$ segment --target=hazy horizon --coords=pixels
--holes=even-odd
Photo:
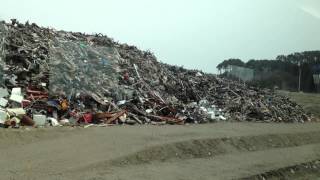
[[[208,72],[216,72],[216,65],[225,59],[234,58],[239,58],[245,61],[252,59],[273,59],[278,55],[320,49],[320,37],[317,33],[320,29],[320,1],[314,0],[262,0],[258,1],[246,0],[204,0],[200,2],[195,0],[177,0],[173,1],[165,0],[156,0],[152,1],[142,0],[131,1],[119,0],[103,0],[80,1],[71,0],[67,1],[59,0],[42,1],[38,0],[21,1],[15,0],[0,0],[0,18],[8,21],[12,18],[16,18],[21,22],[29,21],[34,22],[41,26],[50,27],[60,30],[89,33],[102,33],[120,42],[136,46],[143,50],[149,50],[155,53],[159,61],[171,64],[182,65],[187,68],[198,69]]]

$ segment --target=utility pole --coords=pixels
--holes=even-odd
[[[298,92],[302,91],[301,90],[301,64],[299,61],[298,65],[299,69],[299,77],[298,88]]]

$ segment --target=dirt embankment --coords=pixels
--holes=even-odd
[[[293,166],[283,168],[275,170],[245,178],[241,179],[242,180],[266,180],[264,179],[272,180],[276,180],[280,179],[287,180],[307,180],[316,179],[320,177],[320,160],[316,160],[318,161],[314,161]]]
[[[186,126],[149,126],[93,128],[84,129],[78,128],[23,130],[12,131],[4,130],[0,132],[0,153],[2,154],[0,164],[0,173],[3,179],[44,180],[96,179],[100,180],[107,179],[191,179],[237,179],[250,177],[283,168],[290,167],[300,164],[320,159],[320,124],[281,124],[237,123],[219,123],[210,125]]]

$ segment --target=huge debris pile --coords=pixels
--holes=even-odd
[[[91,124],[173,124],[200,123],[230,120],[237,121],[286,122],[302,122],[310,120],[300,106],[285,97],[279,96],[269,90],[264,90],[248,87],[240,83],[220,78],[213,75],[194,70],[187,70],[183,68],[160,63],[152,53],[141,51],[135,47],[118,43],[107,37],[100,34],[90,35],[61,31],[39,27],[35,24],[21,24],[14,19],[10,24],[4,22],[0,23],[0,59],[2,82],[2,87],[0,91],[0,125],[4,127],[18,127],[22,125],[37,126],[54,125],[52,126]]]

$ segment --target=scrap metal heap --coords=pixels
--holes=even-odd
[[[54,30],[40,27],[35,24],[22,24],[13,19],[11,23],[0,22],[0,73],[2,77],[0,93],[0,123],[1,127],[81,125],[134,124],[174,124],[197,123],[224,121],[291,122],[303,122],[311,120],[301,107],[287,98],[276,94],[269,89],[260,89],[222,78],[195,70],[187,70],[183,68],[158,62],[151,52],[142,51],[133,46],[116,42],[106,36],[100,34],[92,35]]]

